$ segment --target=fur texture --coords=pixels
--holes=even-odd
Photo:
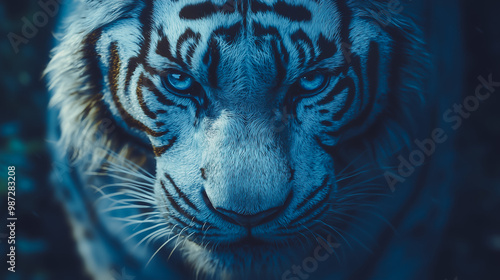
[[[385,1],[222,1],[75,1],[59,43],[47,68],[52,94],[51,105],[59,111],[60,150],[72,152],[72,160],[81,163],[81,170],[95,173],[82,175],[82,181],[94,186],[105,199],[116,199],[95,208],[97,213],[105,212],[128,198],[131,213],[117,208],[113,215],[135,226],[124,225],[125,234],[111,233],[130,255],[138,247],[125,241],[137,239],[146,252],[135,257],[144,265],[144,256],[161,249],[181,252],[183,260],[195,269],[197,276],[238,279],[256,277],[279,278],[290,264],[299,262],[313,251],[318,241],[332,235],[340,243],[349,244],[355,240],[367,248],[355,225],[378,216],[367,206],[384,204],[378,196],[388,190],[380,181],[385,168],[394,163],[394,154],[404,148],[409,138],[418,135],[415,124],[425,93],[421,82],[426,56],[418,30],[406,19],[396,14],[381,26],[369,11],[388,9]],[[252,227],[244,226],[220,216],[219,209],[240,215],[254,215],[276,208],[283,208],[273,219]],[[327,81],[322,89],[311,93],[300,87],[300,81],[310,73],[319,73]],[[179,72],[188,75],[195,85],[186,92],[175,91],[169,83],[170,74]],[[145,203],[153,224],[147,226],[134,220],[142,213],[135,210]],[[381,220],[367,228],[375,237],[385,227]],[[391,216],[398,211],[389,207],[379,215]],[[100,270],[95,262],[88,270]],[[94,194],[85,199],[96,199]]]

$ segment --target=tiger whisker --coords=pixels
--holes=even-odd
[[[149,234],[145,237],[140,240],[134,247],[134,250],[138,248],[143,242],[149,239],[153,236],[155,236],[159,234],[163,234],[164,232],[168,232],[168,228],[162,228],[157,230],[156,230]],[[166,223],[161,224],[164,225],[166,225]]]
[[[145,268],[146,267],[147,267],[157,253],[164,247],[172,240],[177,237],[177,235],[173,235],[175,236],[171,237],[164,242],[155,252],[151,257],[146,264]]]

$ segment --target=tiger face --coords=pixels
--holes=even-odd
[[[85,74],[89,81],[95,80],[102,95],[102,100],[116,122],[129,136],[153,148],[156,177],[153,187],[158,210],[175,233],[185,241],[181,244],[187,258],[205,272],[224,271],[230,275],[264,269],[269,262],[284,265],[294,259],[308,254],[314,240],[323,232],[331,232],[330,217],[342,209],[342,193],[339,189],[336,159],[331,150],[355,137],[359,137],[381,119],[390,100],[396,100],[399,58],[395,58],[398,45],[391,31],[377,28],[362,4],[355,1],[205,1],[171,1],[163,0],[123,5],[123,15],[93,29],[83,40],[83,55],[88,63]],[[275,255],[283,250],[288,261]],[[271,271],[277,267],[266,267]]]

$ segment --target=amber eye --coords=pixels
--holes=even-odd
[[[301,77],[299,81],[299,84],[303,91],[307,93],[314,93],[319,91],[323,89],[326,85],[328,81],[328,79],[326,75],[325,74],[318,71],[315,71],[308,73]]]

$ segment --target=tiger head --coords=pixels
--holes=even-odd
[[[61,108],[62,142],[80,154],[92,153],[91,144],[80,139],[83,132],[115,152],[136,151],[154,160],[156,179],[151,187],[158,211],[172,230],[183,240],[181,250],[194,266],[206,273],[222,272],[232,275],[257,270],[267,273],[308,254],[314,240],[336,232],[336,220],[348,206],[346,190],[354,191],[339,184],[342,166],[335,154],[351,143],[365,143],[366,150],[396,142],[389,137],[408,133],[407,103],[419,96],[414,90],[417,80],[403,69],[421,58],[420,45],[410,25],[396,16],[383,24],[374,19],[370,11],[386,7],[380,1],[337,1],[273,0],[251,1],[144,0],[140,1],[85,1],[71,18],[66,33],[49,67],[55,93],[52,102]],[[109,116],[122,133],[96,138],[91,135],[102,122],[103,116]],[[286,251],[279,259],[275,254]]]

